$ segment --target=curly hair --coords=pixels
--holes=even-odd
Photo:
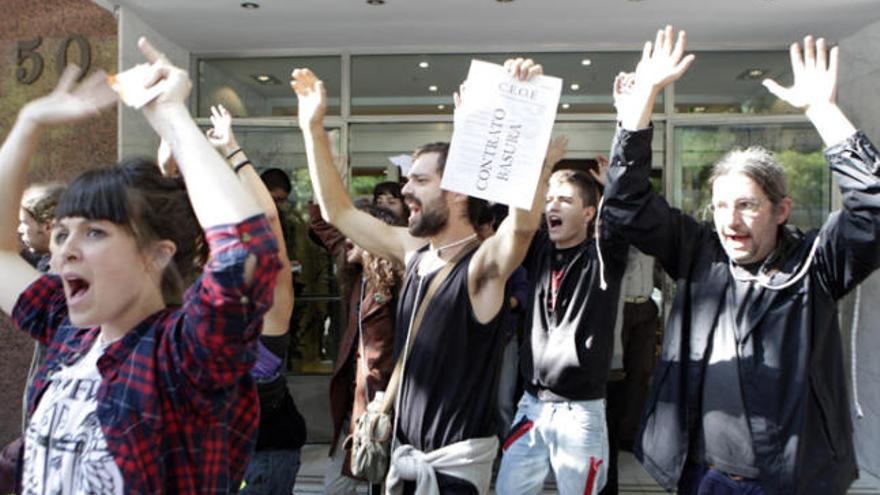
[[[390,299],[403,276],[403,267],[396,263],[364,251],[362,257],[362,264],[367,284],[374,288],[378,293]],[[371,205],[366,205],[362,209],[374,217],[379,219],[390,225],[397,226],[403,226],[402,221],[386,209]]]

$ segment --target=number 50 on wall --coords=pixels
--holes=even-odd
[[[16,54],[17,64],[15,73],[17,82],[29,85],[36,81],[42,74],[44,67],[43,56],[37,51],[42,43],[42,36],[27,40],[18,41]],[[58,47],[56,54],[57,73],[61,73],[68,63],[68,55],[71,45],[74,45],[79,53],[79,65],[82,70],[79,80],[83,78],[89,69],[91,61],[90,44],[86,38],[78,34],[73,34],[64,39]]]

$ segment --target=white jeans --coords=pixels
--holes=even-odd
[[[608,443],[604,400],[557,402],[544,402],[526,392],[520,401],[510,434],[504,445],[501,464],[496,483],[496,492],[507,495],[518,494],[537,494],[542,491],[543,483],[551,467],[554,473],[559,495],[597,494],[605,485],[608,457]]]

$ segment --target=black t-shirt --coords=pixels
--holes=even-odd
[[[751,347],[744,347],[739,353],[737,349],[742,332],[738,332],[746,318],[747,310],[755,301],[758,291],[752,282],[743,282],[732,279],[728,285],[725,302],[719,315],[717,324],[714,330],[705,372],[702,405],[702,427],[705,459],[707,463],[726,473],[757,479],[760,473],[756,463],[751,433],[746,414],[740,377],[738,360],[742,352],[750,352]],[[745,267],[750,269],[743,272],[754,273],[758,267]]]
[[[298,449],[306,442],[306,428],[305,421],[296,406],[292,396],[289,392],[285,376],[281,374],[270,382],[258,384],[258,392],[260,403],[260,421],[256,446],[256,450],[260,451],[279,450],[293,450]],[[261,335],[260,340],[267,349],[285,362],[290,339],[289,333],[276,336]]]
[[[457,262],[430,301],[405,366],[399,400],[398,437],[402,444],[409,444],[426,453],[466,439],[494,435],[494,408],[504,335],[500,324],[507,305],[486,325],[475,320],[467,288],[467,272],[472,253]],[[423,248],[408,261],[396,322],[397,350],[402,348],[413,315],[417,307],[416,294],[421,299],[439,270],[420,278],[416,268],[428,248]]]

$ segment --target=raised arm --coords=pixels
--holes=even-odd
[[[671,26],[657,32],[654,43],[647,42],[635,72],[618,74],[614,82],[613,94],[618,117],[618,131],[613,142],[604,191],[601,215],[604,228],[622,237],[643,252],[656,257],[667,272],[675,279],[679,274],[682,260],[687,260],[690,255],[689,248],[699,242],[700,236],[713,235],[710,230],[703,228],[692,218],[669,206],[665,199],[653,192],[649,179],[651,170],[653,129],[650,122],[655,98],[667,85],[681,76],[693,60],[693,55],[684,55],[686,36],[682,30],[676,38]]]
[[[206,229],[219,225],[238,223],[262,212],[252,195],[247,194],[240,181],[208,142],[191,117],[185,103],[192,86],[186,71],[171,64],[166,57],[149,44],[146,39],[141,38],[137,44],[151,65],[151,77],[143,83],[148,89],[160,84],[164,89],[157,98],[143,107],[143,114],[156,132],[170,147],[180,171],[186,183],[192,205],[202,227]]]
[[[326,96],[323,84],[309,69],[297,69],[293,71],[291,85],[298,98],[298,116],[308,160],[309,171],[315,197],[326,220],[354,242],[375,255],[403,264],[406,253],[424,245],[425,240],[412,237],[405,228],[391,226],[355,208],[335,167],[327,134],[323,126],[326,103]]]
[[[496,233],[483,242],[474,255],[469,266],[468,281],[469,294],[475,314],[480,321],[488,321],[494,317],[501,305],[507,281],[511,274],[523,261],[535,232],[539,226],[546,192],[546,183],[553,166],[564,156],[567,139],[560,136],[551,142],[545,157],[542,171],[532,205],[529,211],[511,207],[510,213],[500,225]],[[542,67],[529,59],[518,58],[505,61],[505,67],[512,76],[524,81],[542,73]],[[464,96],[463,92],[457,99],[459,106]]]
[[[645,43],[641,59],[637,66],[633,77],[626,88],[620,88],[628,96],[624,99],[616,99],[618,119],[623,129],[630,130],[644,129],[650,124],[655,98],[667,85],[681,77],[696,57],[692,53],[685,56],[686,34],[683,30],[679,32],[676,40],[672,26],[668,26],[658,31],[653,45],[650,41]],[[619,89],[615,80],[615,89]]]
[[[838,47],[829,50],[825,39],[806,36],[802,48],[797,42],[791,45],[790,52],[794,84],[786,89],[770,79],[763,83],[773,93],[793,106],[802,109],[818,131],[827,147],[825,155],[838,182],[842,195],[842,209],[830,215],[821,231],[816,257],[821,279],[834,298],[842,297],[880,266],[880,163],[880,153],[864,134],[859,133],[837,105],[836,100],[838,65]]]
[[[266,216],[278,244],[278,257],[282,267],[277,275],[272,306],[263,317],[262,334],[267,335],[282,335],[289,330],[290,319],[294,306],[294,295],[292,274],[279,214],[274,200],[251,162],[236,140],[232,127],[232,115],[221,105],[211,107],[211,120],[213,127],[206,134],[209,141],[227,160],[248,192],[255,198]]]
[[[799,43],[793,43],[790,47],[790,54],[794,83],[789,87],[783,87],[773,80],[767,78],[763,82],[764,86],[778,97],[793,106],[803,110],[822,138],[827,147],[839,143],[855,133],[856,129],[836,103],[839,49],[835,46],[829,50],[825,38],[820,38],[815,42],[812,36],[806,36],[804,40],[803,55]]]
[[[17,236],[18,214],[22,195],[25,188],[28,166],[43,130],[50,126],[71,123],[93,117],[116,101],[116,96],[106,83],[106,74],[98,71],[78,86],[74,84],[80,73],[79,68],[71,65],[63,72],[54,91],[48,95],[32,101],[23,107],[0,150],[0,271],[3,275],[0,285],[0,308],[9,315],[19,295],[39,276],[39,272],[20,257]]]

